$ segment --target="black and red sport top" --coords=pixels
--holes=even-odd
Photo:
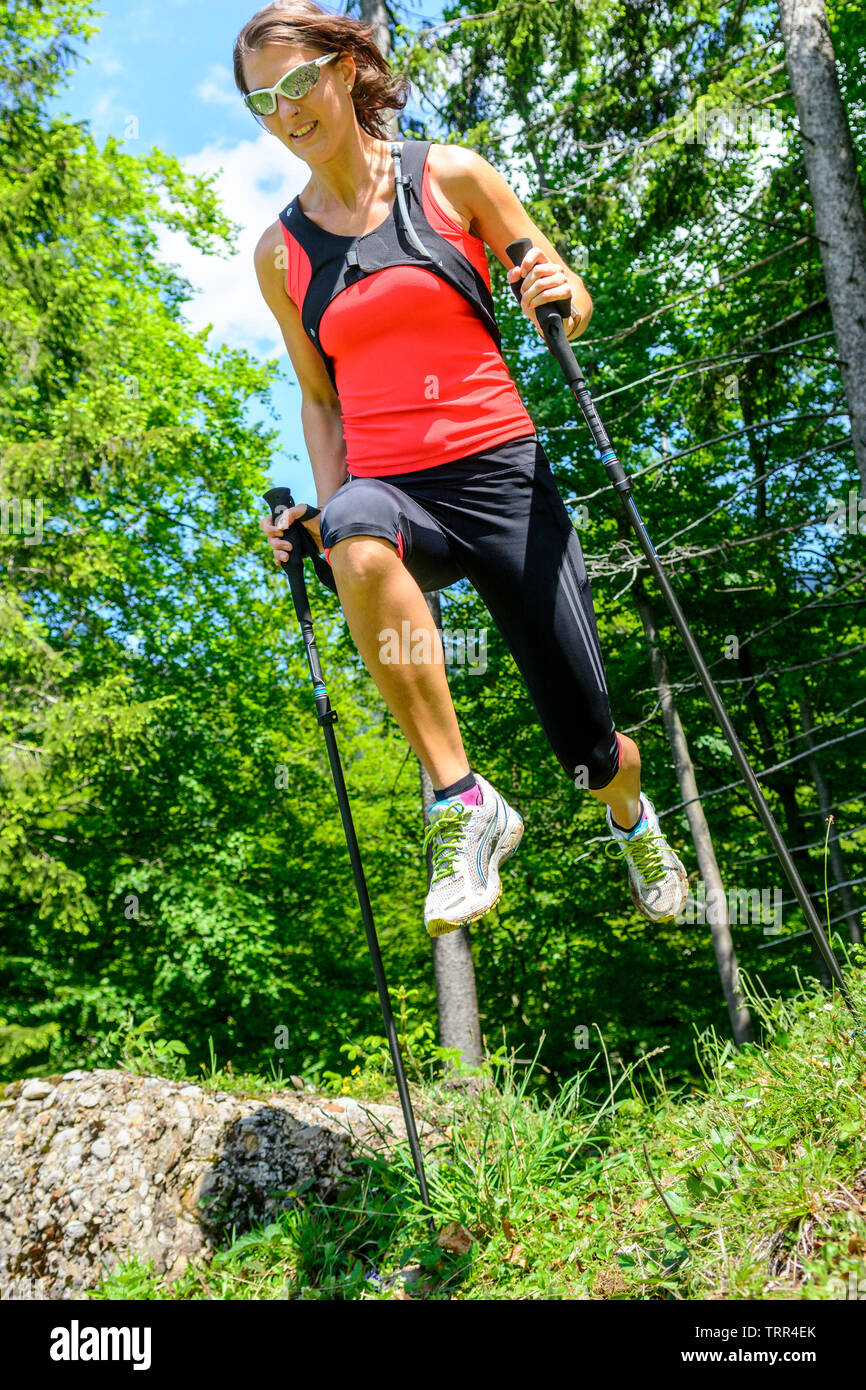
[[[408,238],[395,202],[386,220],[365,237],[343,237],[320,228],[301,210],[297,196],[279,215],[287,251],[286,289],[301,313],[305,329],[322,356],[339,396],[349,474],[364,476],[406,472],[432,467],[536,431],[500,351],[484,241],[466,232],[434,199],[427,164],[430,142],[406,140],[399,146],[411,226],[430,256],[425,261]]]

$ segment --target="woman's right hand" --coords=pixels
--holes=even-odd
[[[302,519],[310,504],[298,503],[291,508],[284,508],[278,516],[279,524],[275,526],[269,516],[260,518],[260,525],[267,536],[274,552],[274,560],[277,565],[285,563],[288,559],[292,546],[288,539],[282,533],[290,527],[295,520]],[[318,514],[309,521],[302,523],[313,538],[319,553],[323,550]]]

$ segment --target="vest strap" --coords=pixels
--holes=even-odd
[[[330,302],[343,290],[367,274],[396,266],[418,265],[439,276],[466,299],[478,315],[499,350],[502,346],[492,296],[482,275],[463,253],[431,225],[424,211],[421,187],[431,141],[406,140],[389,145],[395,173],[395,201],[387,221],[363,237],[347,238],[326,231],[304,216],[297,197],[280,213],[280,220],[306,253],[312,270],[301,310],[302,325],[322,358],[336,393],[336,382],[333,362],[322,348],[318,338],[321,319]]]

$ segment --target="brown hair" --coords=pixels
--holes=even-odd
[[[243,63],[244,57],[270,43],[294,44],[313,47],[324,53],[334,51],[352,56],[357,70],[351,96],[359,124],[368,133],[378,138],[388,138],[388,130],[381,113],[402,110],[408,101],[410,82],[396,75],[374,40],[373,28],[357,19],[329,13],[311,0],[274,0],[254,15],[242,28],[235,42],[233,53],[234,78],[239,91],[245,95],[249,90],[244,78]]]

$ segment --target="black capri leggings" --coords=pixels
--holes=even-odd
[[[319,517],[325,556],[339,540],[362,534],[391,540],[422,591],[442,590],[462,578],[468,579],[483,601],[517,665],[546,736],[559,763],[578,787],[603,788],[615,777],[619,763],[619,746],[610,708],[590,586],[579,540],[559,493],[544,449],[534,434],[432,468],[382,477],[350,476],[328,500]]]

